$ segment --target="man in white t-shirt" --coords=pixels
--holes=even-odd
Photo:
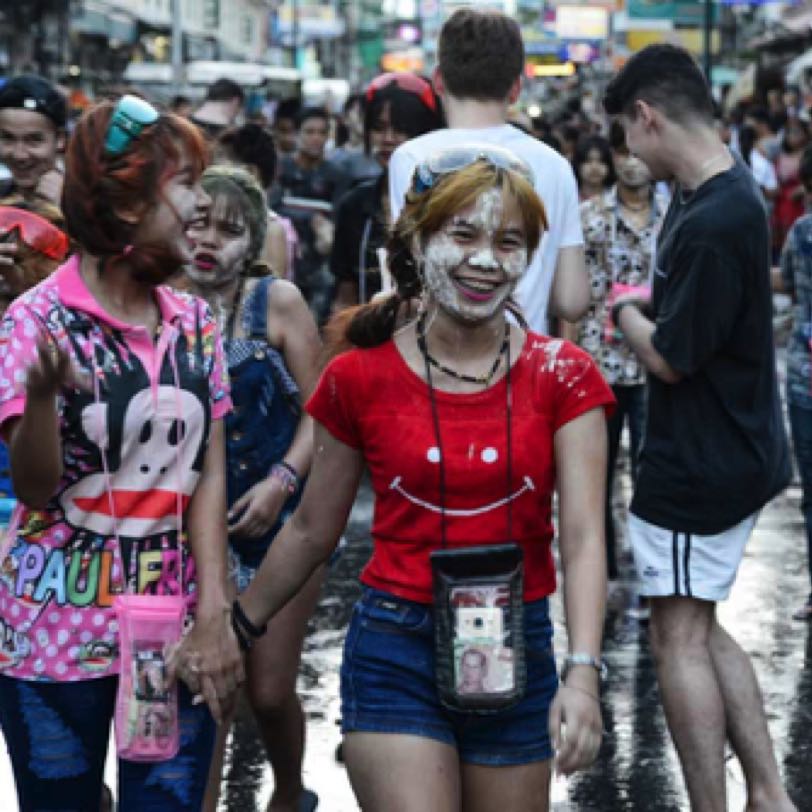
[[[535,175],[535,186],[545,206],[549,227],[518,288],[517,297],[532,330],[548,334],[548,314],[575,322],[585,313],[589,303],[589,286],[585,269],[577,187],[570,164],[555,150],[507,123],[507,109],[518,98],[524,66],[524,49],[519,27],[512,19],[501,13],[464,8],[457,11],[445,22],[440,34],[437,67],[433,76],[434,87],[442,99],[450,128],[432,132],[406,142],[395,151],[389,164],[389,186],[393,221],[398,216],[411,183],[414,166],[438,150],[456,144],[471,142],[493,143],[511,150],[530,165]]]

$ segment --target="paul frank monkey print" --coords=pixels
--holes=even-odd
[[[64,459],[63,478],[45,510],[17,506],[6,556],[0,564],[0,672],[15,677],[68,681],[117,673],[117,627],[112,605],[117,592],[177,594],[181,586],[192,604],[196,587],[194,562],[182,530],[182,518],[200,476],[212,420],[222,417],[230,405],[219,338],[213,317],[201,300],[163,288],[156,289],[162,318],[157,336],[142,328],[117,322],[104,312],[85,287],[75,258],[9,308],[0,330],[0,425],[22,413],[25,401],[25,372],[35,356],[38,335],[67,351],[87,388],[64,389],[57,400]]]

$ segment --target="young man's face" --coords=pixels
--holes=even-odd
[[[297,134],[295,123],[292,119],[284,118],[279,118],[275,120],[274,129],[274,136],[277,148],[281,152],[287,154],[291,153],[296,150]]]
[[[64,137],[56,128],[52,121],[43,114],[28,110],[12,108],[0,109],[0,161],[8,167],[12,175],[15,186],[24,193],[34,192],[43,175],[54,168],[58,152],[64,146]]]
[[[327,119],[319,117],[314,117],[303,120],[298,135],[298,148],[300,152],[315,160],[321,159],[324,155],[324,151],[329,133],[329,127]]]
[[[670,179],[673,173],[663,164],[659,157],[661,153],[662,147],[660,140],[650,122],[647,122],[642,113],[636,115],[622,114],[620,120],[625,132],[628,153],[642,163],[647,168],[650,179],[657,181]],[[616,162],[616,171],[619,171]]]

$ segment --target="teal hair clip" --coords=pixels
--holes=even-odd
[[[132,95],[124,95],[117,103],[109,124],[105,140],[105,153],[111,156],[119,156],[127,150],[132,140],[140,136],[144,129],[155,123],[159,119],[159,114],[154,107],[144,100]]]

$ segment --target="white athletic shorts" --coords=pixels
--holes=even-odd
[[[715,535],[701,535],[678,532],[651,524],[630,513],[628,517],[627,531],[635,562],[641,595],[649,597],[668,596],[684,596],[715,602],[726,599],[733,585],[746,543],[758,518],[757,512],[727,530]]]

